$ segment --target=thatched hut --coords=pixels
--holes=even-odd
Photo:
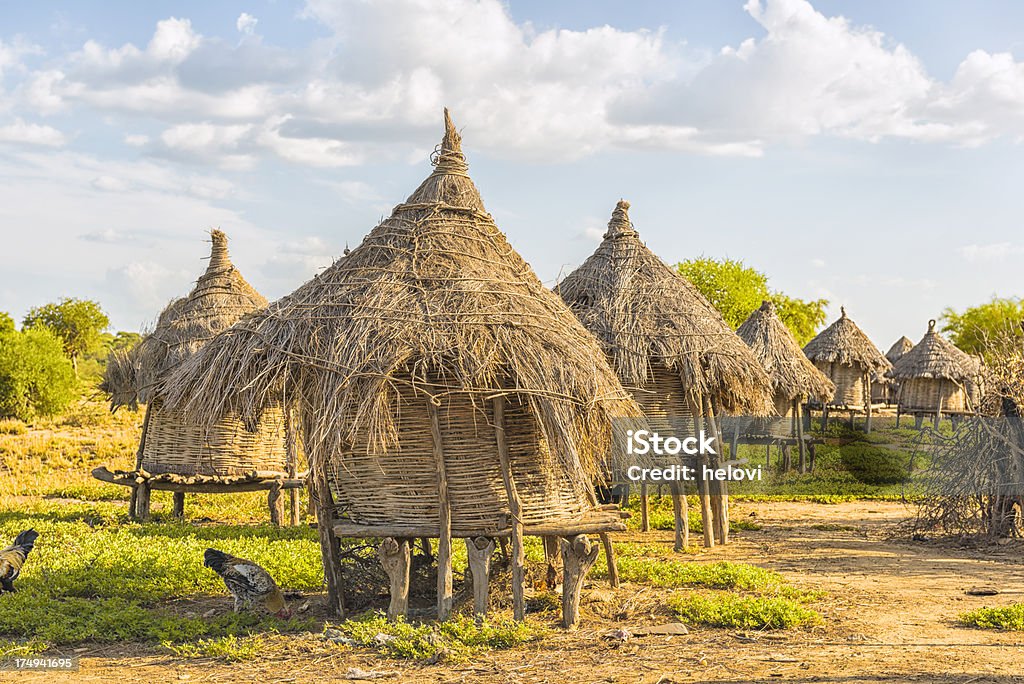
[[[801,417],[803,403],[811,399],[825,405],[832,400],[836,386],[804,354],[796,340],[778,315],[772,302],[764,301],[759,309],[753,312],[736,331],[739,337],[748,344],[765,369],[771,381],[776,418],[769,418],[764,430],[768,438],[797,438],[802,464],[804,449],[803,423]]]
[[[663,422],[698,417],[717,430],[715,416],[722,412],[767,415],[771,412],[769,379],[758,361],[709,301],[690,282],[663,263],[642,241],[628,217],[629,202],[619,201],[614,210],[602,242],[593,254],[579,267],[557,285],[556,291],[600,344],[625,387],[630,388],[649,420]],[[727,541],[728,529],[725,491],[709,492],[700,479],[706,545]],[[685,515],[680,508],[685,500],[673,491],[677,504],[677,547],[686,541]],[[719,515],[712,515],[710,493],[716,493]]]
[[[110,357],[101,388],[110,395],[112,408],[147,404],[135,470],[126,472],[97,468],[93,474],[99,479],[133,487],[131,515],[142,518],[148,517],[150,493],[153,489],[174,491],[174,514],[182,516],[185,492],[269,491],[271,514],[275,522],[281,522],[280,493],[283,487],[294,491],[303,484],[297,477],[296,446],[289,438],[284,414],[277,405],[264,413],[251,431],[233,414],[208,425],[187,420],[180,412],[165,406],[159,384],[168,374],[220,332],[268,303],[242,276],[229,259],[226,234],[218,230],[211,231],[212,252],[206,269],[188,296],[175,300],[160,314],[156,326],[130,353],[118,352]],[[297,499],[293,494],[292,517],[297,517]]]
[[[961,350],[941,336],[935,329],[936,321],[930,319],[927,332],[919,343],[900,357],[889,373],[900,385],[897,406],[898,417],[903,414],[913,415],[919,420],[926,415],[933,415],[936,427],[943,415],[957,416],[973,413],[977,407],[972,405],[970,386],[977,383],[979,369],[977,360]]]
[[[194,417],[224,416],[236,411],[253,423],[278,401],[298,409],[316,498],[331,610],[344,612],[338,537],[384,538],[378,552],[391,580],[391,617],[407,611],[411,540],[420,537],[438,538],[438,617],[447,617],[452,605],[451,538],[466,538],[478,612],[486,609],[488,564],[494,538],[511,537],[515,616],[525,615],[523,534],[563,538],[563,617],[568,627],[576,623],[582,578],[597,554],[585,535],[625,529],[619,513],[601,509],[593,493],[604,456],[625,429],[614,417],[640,416],[639,408],[625,393],[593,339],[515,251],[489,215],[468,172],[460,137],[445,111],[445,136],[434,157],[434,172],[354,249],[308,283],[221,335],[189,360],[168,383],[175,405]]]
[[[822,404],[824,411],[824,422],[827,423],[829,406],[853,411],[863,410],[867,416],[867,431],[871,429],[871,376],[873,372],[882,377],[892,366],[863,331],[847,316],[845,307],[841,307],[841,317],[805,345],[803,352],[835,385],[836,391],[832,401]]]
[[[872,400],[876,403],[896,404],[899,388],[899,383],[887,375],[879,376],[873,372],[872,379]],[[893,365],[908,351],[914,347],[913,342],[905,336],[901,336],[890,348],[885,355],[887,360]]]

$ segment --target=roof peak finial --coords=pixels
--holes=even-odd
[[[444,107],[444,122],[445,132],[439,147],[435,149],[432,161],[435,167],[435,173],[443,173],[461,175],[466,175],[468,168],[461,146],[461,137],[452,120],[449,109]]]
[[[847,318],[847,314],[846,311],[845,306],[840,306],[841,312],[841,318]]]
[[[775,307],[773,302],[766,299],[762,301],[760,308],[761,311],[768,313],[774,312]]]
[[[934,319],[930,319],[928,323],[928,331],[929,333],[933,333],[935,332],[936,320]]]
[[[606,239],[623,235],[638,235],[630,220],[628,212],[631,205],[627,200],[620,199],[612,213],[605,236]]]
[[[218,228],[215,228],[210,231],[211,240],[212,244],[208,270],[221,270],[232,267],[228,251],[228,239],[225,233]]]

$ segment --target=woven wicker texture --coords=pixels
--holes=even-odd
[[[921,378],[909,378],[901,381],[898,399],[899,409],[903,412],[917,412],[924,411],[933,412],[938,409],[940,396],[942,401],[941,410],[945,412],[962,412],[968,410],[967,391],[963,385],[947,379]]]
[[[889,375],[900,383],[899,402],[900,409],[908,411],[936,410],[941,395],[943,411],[967,411],[973,403],[968,403],[969,387],[977,395],[978,379],[981,374],[980,362],[967,354],[939,335],[935,328],[937,322],[931,319],[926,333],[919,343],[904,353],[895,364]]]
[[[711,397],[716,405],[728,412],[767,416],[771,410],[769,381],[760,363],[713,306],[690,282],[667,266],[642,243],[628,216],[629,203],[621,200],[614,210],[602,243],[584,263],[554,288],[584,325],[600,342],[626,387],[646,387],[653,369],[670,369],[695,396]]]
[[[830,405],[853,407],[864,407],[866,392],[864,387],[868,384],[862,367],[845,364],[820,361],[815,361],[815,366],[832,381],[836,389]]]
[[[167,382],[169,402],[196,419],[208,422],[233,411],[253,422],[274,402],[293,402],[302,415],[304,444],[313,477],[328,476],[351,514],[373,520],[435,519],[439,474],[420,472],[421,452],[430,441],[424,385],[432,378],[449,397],[438,398],[450,435],[440,447],[453,451],[447,487],[459,497],[456,519],[475,520],[491,529],[502,500],[492,493],[499,454],[487,430],[470,433],[466,426],[487,424],[466,402],[473,396],[478,406],[506,386],[525,401],[538,429],[531,441],[516,448],[533,458],[515,474],[525,481],[546,483],[533,499],[532,517],[558,515],[546,508],[561,497],[565,479],[578,491],[588,493],[614,440],[625,440],[625,426],[612,418],[640,415],[640,409],[622,388],[595,341],[554,294],[547,290],[493,222],[470,178],[459,134],[445,111],[445,136],[435,158],[435,172],[357,247],[305,285],[216,338],[182,365]],[[407,390],[420,393],[419,400],[401,400]],[[349,488],[346,478],[365,484]]]
[[[236,417],[230,416],[208,427],[186,422],[180,413],[164,409],[158,400],[152,404],[145,438],[141,468],[151,474],[170,473],[184,475],[228,476],[255,473],[287,475],[287,456],[283,415],[279,408],[264,413],[257,432],[249,432]]]

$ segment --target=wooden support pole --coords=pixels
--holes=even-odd
[[[864,381],[866,389],[866,419],[865,428],[866,434],[870,434],[872,427],[872,397],[870,377],[870,373],[866,373],[864,377]]]
[[[782,442],[780,447],[781,451],[781,468],[783,472],[788,473],[792,468],[792,460],[790,447],[788,443]]]
[[[559,540],[558,536],[544,536],[542,539],[546,568],[545,581],[546,586],[550,589],[554,589],[558,583],[558,574],[560,553]]]
[[[704,544],[706,548],[713,548],[715,544],[714,520],[709,482],[704,478],[704,466],[709,465],[708,457],[704,456],[698,456],[696,461],[697,467],[696,479],[701,510]],[[689,398],[689,402],[694,419],[695,427],[698,433],[704,426],[700,404],[696,399]],[[677,530],[681,528],[681,521],[677,518],[676,522]]]
[[[478,616],[483,616],[487,614],[489,599],[489,575],[491,560],[495,547],[495,541],[490,538],[482,536],[470,539],[465,538],[469,568],[472,576],[474,600],[474,613]]]
[[[148,482],[144,482],[136,487],[136,507],[135,518],[142,522],[147,522],[150,518],[151,493],[151,488]]]
[[[387,612],[387,620],[394,621],[400,617],[405,617],[408,610],[408,597],[409,593],[411,557],[410,540],[405,538],[386,537],[378,547],[378,557],[390,581],[390,600]]]
[[[641,531],[644,532],[649,532],[649,505],[648,484],[646,480],[641,482],[640,495]]]
[[[511,553],[513,605],[514,619],[521,622],[525,617],[525,556],[523,536],[523,526],[521,502],[518,495],[512,471],[504,424],[504,413],[506,399],[504,395],[492,399],[497,447],[502,476],[509,504],[512,532]]]
[[[808,444],[809,466],[809,472],[813,473],[816,459],[816,444],[812,442]]]
[[[422,552],[422,556],[426,559],[428,563],[433,563],[434,559],[430,538],[426,537],[420,537],[420,543]]]
[[[286,445],[287,470],[289,479],[296,479],[298,475],[298,454],[297,435],[292,418],[292,411],[289,407],[284,412],[284,424]],[[289,522],[291,526],[297,526],[300,521],[300,494],[298,489],[289,489]]]
[[[311,493],[311,500],[316,506],[317,525],[327,588],[327,614],[333,617],[345,618],[344,589],[341,572],[341,559],[340,540],[333,532],[334,500],[324,473],[311,470],[308,481]]]
[[[184,515],[185,493],[183,492],[173,492],[173,516],[177,519],[183,519]]]
[[[675,525],[674,551],[679,552],[685,551],[689,545],[689,525],[688,506],[685,494],[685,489],[677,482],[673,481],[670,485],[671,493],[673,504],[673,511],[674,519],[680,523]]]
[[[715,503],[715,533],[718,543],[727,545],[729,536],[729,515],[728,482],[724,480],[716,480],[714,484],[717,495]],[[723,443],[719,429],[714,406],[710,397],[702,397],[702,405],[707,417],[706,421],[710,434],[714,441],[718,454],[711,457],[712,468],[718,470],[722,463],[722,447]]]
[[[138,471],[141,467],[143,459],[150,420],[152,404],[147,404],[142,425],[140,441],[137,449],[135,463],[135,470]],[[138,519],[138,486],[132,488],[129,504],[129,517],[133,519]]]
[[[451,530],[451,506],[449,498],[447,477],[443,445],[437,406],[428,398],[427,407],[430,420],[434,455],[438,486],[439,508],[439,526],[440,532],[437,555],[437,620],[446,620],[451,612],[453,601],[452,541]]]
[[[268,506],[270,513],[271,524],[279,527],[283,525],[284,509],[283,502],[281,498],[281,486],[280,482],[274,482],[268,492]]]
[[[934,428],[936,432],[939,430],[942,414],[943,404],[943,398],[942,393],[944,380],[940,378],[938,381],[938,399],[934,421]]]
[[[804,423],[802,413],[802,399],[798,397],[794,402],[794,409],[796,417],[796,435],[798,440],[799,458],[799,467],[800,473],[806,473],[806,464],[805,459],[806,445],[804,439]]]
[[[599,550],[597,546],[590,543],[586,535],[578,535],[561,541],[561,548],[563,563],[562,624],[564,628],[572,630],[577,627],[579,620],[579,608],[583,584],[587,573],[596,560]]]
[[[602,532],[598,534],[604,550],[608,572],[609,583],[611,588],[616,589],[620,586],[620,581],[613,546],[608,532]]]

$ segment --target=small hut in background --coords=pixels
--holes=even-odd
[[[836,390],[832,401],[821,404],[823,411],[823,426],[827,425],[830,408],[849,410],[852,422],[854,412],[863,411],[866,415],[866,430],[870,433],[872,416],[871,385],[872,372],[882,377],[892,366],[861,329],[847,316],[845,307],[841,307],[841,317],[805,345],[803,353],[835,384]]]
[[[112,410],[125,405],[135,408],[139,402],[147,405],[134,471],[111,471],[104,467],[92,471],[95,478],[132,487],[131,515],[142,520],[148,517],[152,489],[174,491],[174,515],[182,517],[186,492],[207,493],[267,490],[272,520],[279,525],[283,518],[281,491],[292,490],[291,520],[298,524],[298,489],[304,485],[297,472],[297,447],[280,406],[273,406],[248,428],[232,413],[209,425],[187,420],[181,413],[165,406],[159,385],[166,376],[219,333],[268,303],[233,266],[227,250],[227,237],[219,230],[211,231],[212,253],[206,270],[188,296],[172,301],[160,315],[155,328],[130,352],[118,352],[110,357],[101,386],[111,397]]]
[[[643,243],[628,216],[629,203],[621,200],[614,210],[601,246],[579,267],[554,288],[588,330],[594,334],[625,387],[629,388],[652,424],[667,423],[678,430],[681,423],[695,418],[698,430],[704,423],[717,435],[716,415],[722,412],[767,415],[771,413],[770,384],[762,366],[709,301],[691,283],[660,261]],[[727,484],[698,480],[706,547],[728,542]],[[685,499],[677,486],[673,488],[677,550],[687,545]],[[641,497],[642,527],[646,527],[646,488],[642,482]]]
[[[598,551],[585,535],[601,534],[608,552],[607,532],[625,529],[620,512],[599,507],[593,490],[613,441],[626,441],[624,418],[639,419],[640,410],[620,385],[597,344],[510,245],[487,211],[470,177],[458,133],[445,110],[445,136],[435,156],[433,173],[353,250],[305,285],[223,334],[193,357],[170,381],[175,404],[193,417],[211,419],[237,412],[254,423],[280,400],[301,412],[305,450],[310,462],[331,610],[344,613],[338,537],[383,538],[378,555],[391,580],[390,618],[405,614],[408,602],[411,540],[424,537],[438,538],[437,615],[444,620],[452,609],[452,539],[465,538],[478,614],[487,609],[489,563],[495,539],[510,537],[514,617],[525,617],[523,535],[562,538],[563,619],[567,628],[576,624],[582,582]]]
[[[914,415],[919,428],[924,416],[933,416],[936,429],[943,415],[955,417],[973,413],[977,408],[972,401],[971,386],[977,384],[980,371],[978,361],[942,337],[935,329],[936,320],[929,320],[927,332],[919,343],[900,357],[890,372],[890,376],[898,382],[900,387],[897,404],[897,425],[902,414]]]
[[[872,382],[872,399],[876,403],[896,404],[897,400],[899,383],[890,377],[873,375]],[[903,336],[893,344],[885,355],[887,360],[893,365],[908,351],[914,347],[913,343],[907,336]]]
[[[805,465],[805,437],[803,433],[802,406],[810,398],[824,406],[831,401],[835,392],[835,386],[804,354],[793,335],[778,315],[772,302],[764,301],[737,330],[739,337],[748,344],[765,369],[771,382],[776,417],[768,419],[761,432],[767,439],[787,446],[795,438],[799,451],[799,463],[802,471]]]

